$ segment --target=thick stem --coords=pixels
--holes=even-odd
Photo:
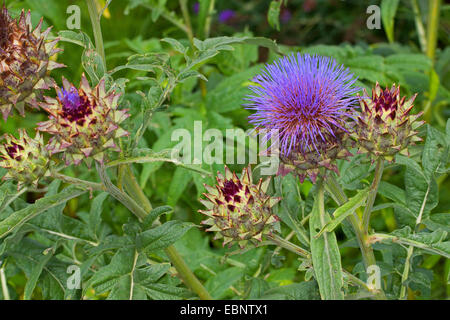
[[[376,162],[375,175],[370,189],[365,208],[363,215],[363,229],[366,235],[368,233],[370,218],[373,206],[378,190],[379,183],[381,179],[383,173],[384,165],[384,158],[379,157]]]
[[[100,16],[99,12],[97,8],[96,0],[86,0],[93,30],[94,37],[95,41],[96,50],[102,59],[105,69],[106,71],[106,59],[105,55],[104,46],[100,21]]]
[[[212,298],[208,292],[197,278],[189,268],[183,259],[176,250],[174,246],[170,246],[165,249],[165,252],[176,269],[178,273],[184,282],[192,291],[197,293],[201,300],[212,300]]]

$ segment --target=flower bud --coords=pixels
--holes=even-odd
[[[279,220],[272,212],[272,207],[282,199],[271,197],[266,193],[270,180],[270,178],[263,182],[261,178],[256,185],[252,183],[252,176],[250,167],[244,169],[240,179],[225,166],[225,177],[219,172],[217,178],[217,185],[214,187],[204,185],[208,192],[203,194],[207,199],[200,199],[207,209],[198,211],[209,218],[201,223],[212,226],[206,231],[217,231],[215,239],[224,238],[224,244],[231,244],[236,241],[242,249],[249,241],[256,243],[261,241],[263,235],[272,232],[273,224]]]
[[[37,133],[34,139],[30,138],[25,130],[21,129],[19,131],[20,135],[18,139],[11,135],[7,134],[3,135],[3,140],[0,146],[0,166],[9,170],[3,179],[13,179],[18,181],[18,189],[22,184],[27,185],[31,184],[37,186],[39,180],[49,174],[49,157],[44,145],[42,136]]]
[[[393,161],[394,157],[398,153],[408,154],[408,146],[412,143],[423,140],[417,134],[417,129],[425,123],[424,121],[417,121],[423,112],[415,115],[410,115],[410,111],[414,107],[413,103],[417,94],[406,101],[406,97],[401,98],[400,93],[400,86],[396,87],[395,83],[390,90],[387,88],[383,91],[378,83],[372,91],[372,98],[365,92],[364,96],[360,98],[361,111],[358,117],[354,135],[352,136],[356,139],[359,146],[359,153],[367,153],[374,157],[382,157],[389,161]]]
[[[18,21],[11,18],[7,9],[4,6],[0,11],[0,108],[5,122],[11,112],[13,105],[23,117],[25,105],[29,105],[38,109],[38,103],[42,98],[42,90],[47,89],[53,84],[53,80],[47,76],[48,71],[64,66],[49,59],[61,49],[54,49],[58,39],[50,41],[47,38],[51,28],[42,32],[42,19],[33,31],[31,20],[31,12],[26,13],[23,10]]]
[[[46,97],[46,102],[40,105],[49,113],[49,120],[39,124],[39,130],[53,135],[47,147],[51,154],[62,152],[67,166],[73,163],[77,166],[82,160],[92,158],[99,162],[103,162],[107,148],[116,151],[121,151],[116,142],[118,138],[128,135],[126,131],[119,127],[119,124],[129,117],[128,110],[118,110],[118,103],[120,95],[113,92],[107,93],[105,89],[105,81],[101,80],[95,88],[91,88],[85,76],[83,74],[79,90],[63,78],[63,88],[56,87],[57,99]]]

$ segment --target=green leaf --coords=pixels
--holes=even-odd
[[[325,225],[315,237],[319,237],[325,232],[331,232],[347,217],[355,212],[355,210],[365,204],[365,202],[369,193],[369,188],[358,191],[356,195],[348,200],[347,202],[336,209],[333,214],[333,219],[325,224]]]
[[[283,1],[281,0],[275,0],[271,1],[267,16],[268,22],[270,26],[278,31],[280,30],[280,26],[279,19],[280,9]]]
[[[148,229],[152,227],[152,225],[156,219],[160,216],[164,214],[169,214],[173,212],[173,208],[170,206],[159,206],[161,207],[154,208],[145,218],[142,223],[142,225],[144,229]]]
[[[133,300],[135,291],[134,291],[132,283],[134,283],[134,272],[136,268],[138,257],[139,255],[137,251],[129,248],[123,248],[118,250],[109,264],[99,269],[89,280],[86,284],[85,289],[92,287],[100,294],[110,290],[111,298],[127,300]]]
[[[317,233],[331,220],[323,207],[323,197],[316,196],[310,220],[310,229],[311,249],[312,259],[315,277],[318,282],[321,298],[325,300],[344,300],[343,285],[343,278],[340,252],[334,232],[325,233],[322,237],[316,238]]]
[[[287,285],[282,286],[273,288],[265,291],[261,299],[268,300],[320,300],[320,295],[316,281],[304,281],[304,282]]]
[[[31,272],[31,276],[29,277],[24,290],[24,300],[30,300],[39,278],[45,266],[53,256],[54,253],[56,249],[59,244],[55,243],[53,247],[48,249],[44,251],[43,255],[39,257],[37,257],[38,261],[34,266]]]
[[[2,221],[0,223],[0,239],[22,225],[26,222],[39,214],[64,203],[73,198],[77,197],[86,192],[86,190],[81,189],[76,186],[69,186],[58,194],[43,198],[38,200],[33,204],[19,211],[15,212]]]
[[[305,229],[299,220],[299,218],[303,218],[304,204],[301,196],[299,184],[297,178],[290,174],[283,177],[279,177],[275,178],[275,188],[277,192],[276,196],[280,196],[283,199],[280,204],[276,209],[276,213],[284,223],[296,232],[296,236],[301,243],[308,247],[309,247],[309,237]]]
[[[191,180],[192,180],[192,173],[184,168],[178,167],[176,169],[171,182],[168,193],[167,200],[168,205],[174,207],[176,204]]]
[[[390,43],[394,43],[394,20],[398,6],[399,2],[399,0],[382,0],[381,5],[381,13],[383,25],[387,36]]]
[[[405,191],[398,187],[385,181],[380,181],[378,189],[378,193],[383,196],[396,202],[401,204],[406,205],[406,198]]]
[[[89,225],[90,233],[93,238],[98,238],[100,225],[101,225],[101,217],[103,204],[109,194],[105,192],[102,192],[102,193],[95,197],[92,202],[89,215]]]
[[[194,226],[192,223],[187,223],[176,220],[165,223],[157,227],[143,232],[137,236],[136,241],[137,248],[146,252],[154,252],[168,247],[173,244],[185,234],[188,230]]]
[[[227,295],[227,291],[229,291],[231,286],[232,286],[243,277],[243,273],[241,268],[236,267],[232,267],[218,273],[213,277],[210,278],[205,284],[206,289],[211,295],[215,299],[224,299]]]

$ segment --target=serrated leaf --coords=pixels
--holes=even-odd
[[[28,221],[39,214],[44,212],[47,210],[62,204],[73,198],[77,197],[85,193],[87,191],[75,186],[69,186],[63,190],[58,194],[43,198],[38,200],[33,204],[21,210],[15,212],[2,221],[0,223],[0,239]]]
[[[323,236],[316,238],[317,233],[330,221],[330,218],[323,208],[320,208],[323,204],[320,199],[321,197],[317,195],[314,204],[310,219],[310,244],[315,277],[318,283],[321,297],[324,300],[344,300],[343,285],[343,278],[340,252],[334,232],[326,233]]]
[[[167,222],[157,227],[143,232],[137,236],[136,240],[136,244],[139,250],[147,252],[154,252],[168,247],[173,244],[185,234],[188,230],[194,226],[192,223],[187,223],[175,220]]]

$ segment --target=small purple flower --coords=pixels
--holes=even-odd
[[[199,2],[195,2],[192,6],[192,9],[195,14],[198,14],[199,12],[200,7],[200,3]]]
[[[254,95],[248,95],[247,100],[251,102],[246,105],[247,109],[257,111],[249,117],[250,122],[256,126],[256,130],[265,129],[269,132],[264,138],[270,139],[272,130],[278,130],[281,155],[288,156],[292,151],[303,153],[315,150],[319,152],[318,144],[323,142],[327,143],[336,140],[338,131],[346,131],[345,122],[353,113],[352,109],[358,98],[353,95],[361,89],[353,85],[357,81],[350,72],[331,58],[298,53],[279,59],[271,64],[267,64],[264,70],[252,80],[257,84],[250,87]]]
[[[234,11],[230,9],[228,9],[221,11],[219,14],[219,21],[222,23],[226,23],[230,20],[235,17],[235,13]]]

